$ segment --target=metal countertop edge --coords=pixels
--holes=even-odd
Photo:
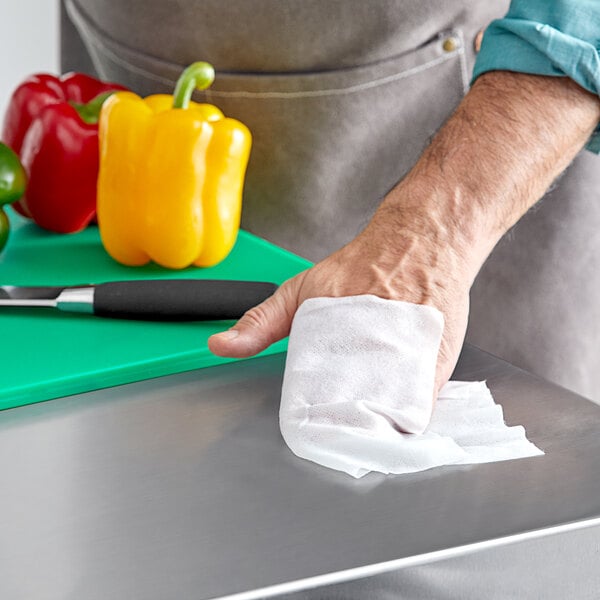
[[[394,571],[398,569],[417,566],[506,545],[574,531],[600,525],[600,516],[570,523],[530,531],[446,549],[364,566],[332,573],[292,581],[246,592],[241,592],[229,595],[214,597],[208,600],[259,600],[280,595],[347,582]]]

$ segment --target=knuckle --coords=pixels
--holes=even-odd
[[[237,324],[256,329],[263,327],[268,323],[268,314],[269,312],[266,306],[267,302],[264,302],[248,310],[241,318]]]

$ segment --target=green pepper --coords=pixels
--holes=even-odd
[[[24,169],[19,160],[18,156],[7,146],[0,142],[0,251],[4,248],[9,236],[10,227],[8,217],[4,211],[3,206],[16,201],[22,196],[25,190],[27,178]]]
[[[0,253],[8,241],[10,228],[10,224],[7,216],[4,210],[0,206]]]

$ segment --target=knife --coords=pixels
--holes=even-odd
[[[0,307],[48,307],[64,311],[84,313],[113,318],[158,321],[226,320],[240,318],[246,311],[272,295],[277,288],[277,284],[266,282],[223,280],[172,279],[168,280],[144,280],[108,282],[92,285],[52,287],[48,286],[40,287],[0,286]]]

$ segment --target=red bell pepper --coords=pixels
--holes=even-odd
[[[32,219],[43,228],[62,233],[71,233],[85,228],[95,216],[97,179],[99,162],[98,149],[98,118],[102,103],[111,92],[126,89],[118,84],[103,82],[83,74],[72,73],[59,77],[43,74],[32,75],[13,92],[4,120],[2,140],[18,154],[28,175],[28,182],[25,194],[13,207],[21,214]]]

